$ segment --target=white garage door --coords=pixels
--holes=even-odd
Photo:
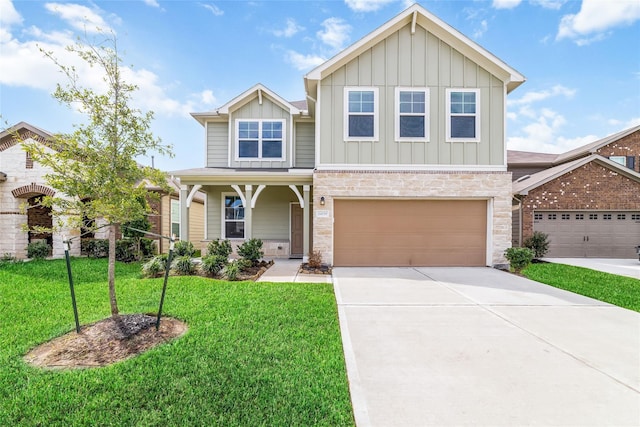
[[[550,245],[547,257],[583,257],[606,258],[636,258],[635,246],[640,245],[640,211],[590,211],[534,211],[534,231],[540,231],[549,235]]]

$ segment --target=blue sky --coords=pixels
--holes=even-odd
[[[188,113],[213,110],[259,82],[290,101],[304,99],[303,74],[373,30],[409,6],[412,2],[392,0],[276,1],[164,1],[160,0],[65,2],[0,0],[0,113],[4,127],[23,121],[53,133],[69,131],[84,118],[56,102],[51,96],[57,82],[64,82],[54,65],[39,52],[38,46],[54,53],[64,64],[83,66],[63,49],[86,30],[91,37],[94,28],[111,29],[117,34],[120,52],[127,67],[126,80],[139,86],[135,101],[137,107],[156,112],[152,131],[166,143],[173,144],[174,159],[155,157],[155,165],[167,171],[204,166],[204,130]],[[640,2],[636,0],[536,0],[448,1],[420,1],[425,8],[527,76],[527,81],[508,96],[507,148],[531,151],[562,152],[640,123]],[[85,72],[86,86],[100,88],[100,80]],[[150,158],[139,160],[150,165]]]

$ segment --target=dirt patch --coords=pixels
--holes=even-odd
[[[87,368],[105,366],[135,356],[160,344],[168,342],[184,334],[187,330],[187,325],[183,322],[173,318],[165,317],[161,318],[159,331],[155,329],[156,317],[143,314],[120,315],[115,319],[110,317],[89,325],[82,326],[79,335],[75,330],[41,345],[33,349],[25,355],[24,360],[31,365],[48,368]]]

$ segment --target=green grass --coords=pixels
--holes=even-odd
[[[629,277],[621,276],[579,267],[552,263],[538,263],[530,265],[522,271],[523,275],[533,280],[589,297],[625,308],[640,312],[640,280]]]
[[[189,328],[187,334],[177,340],[157,347],[137,357],[107,367],[83,370],[52,371],[33,368],[23,362],[22,357],[32,347],[75,329],[64,260],[0,265],[0,426],[73,426],[77,425],[162,426],[216,425],[227,426],[338,426],[354,424],[347,383],[335,301],[331,286],[323,284],[226,282],[194,277],[170,277],[164,309],[165,314],[184,320]],[[81,325],[109,316],[106,260],[73,259],[72,263]],[[163,279],[139,280],[140,264],[117,264],[116,280],[120,313],[157,312]]]

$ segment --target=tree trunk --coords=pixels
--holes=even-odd
[[[108,270],[108,280],[110,303],[112,317],[116,318],[119,314],[117,303],[115,285],[115,263],[116,259],[115,255],[116,251],[116,239],[117,225],[112,223],[109,227],[109,247]]]

